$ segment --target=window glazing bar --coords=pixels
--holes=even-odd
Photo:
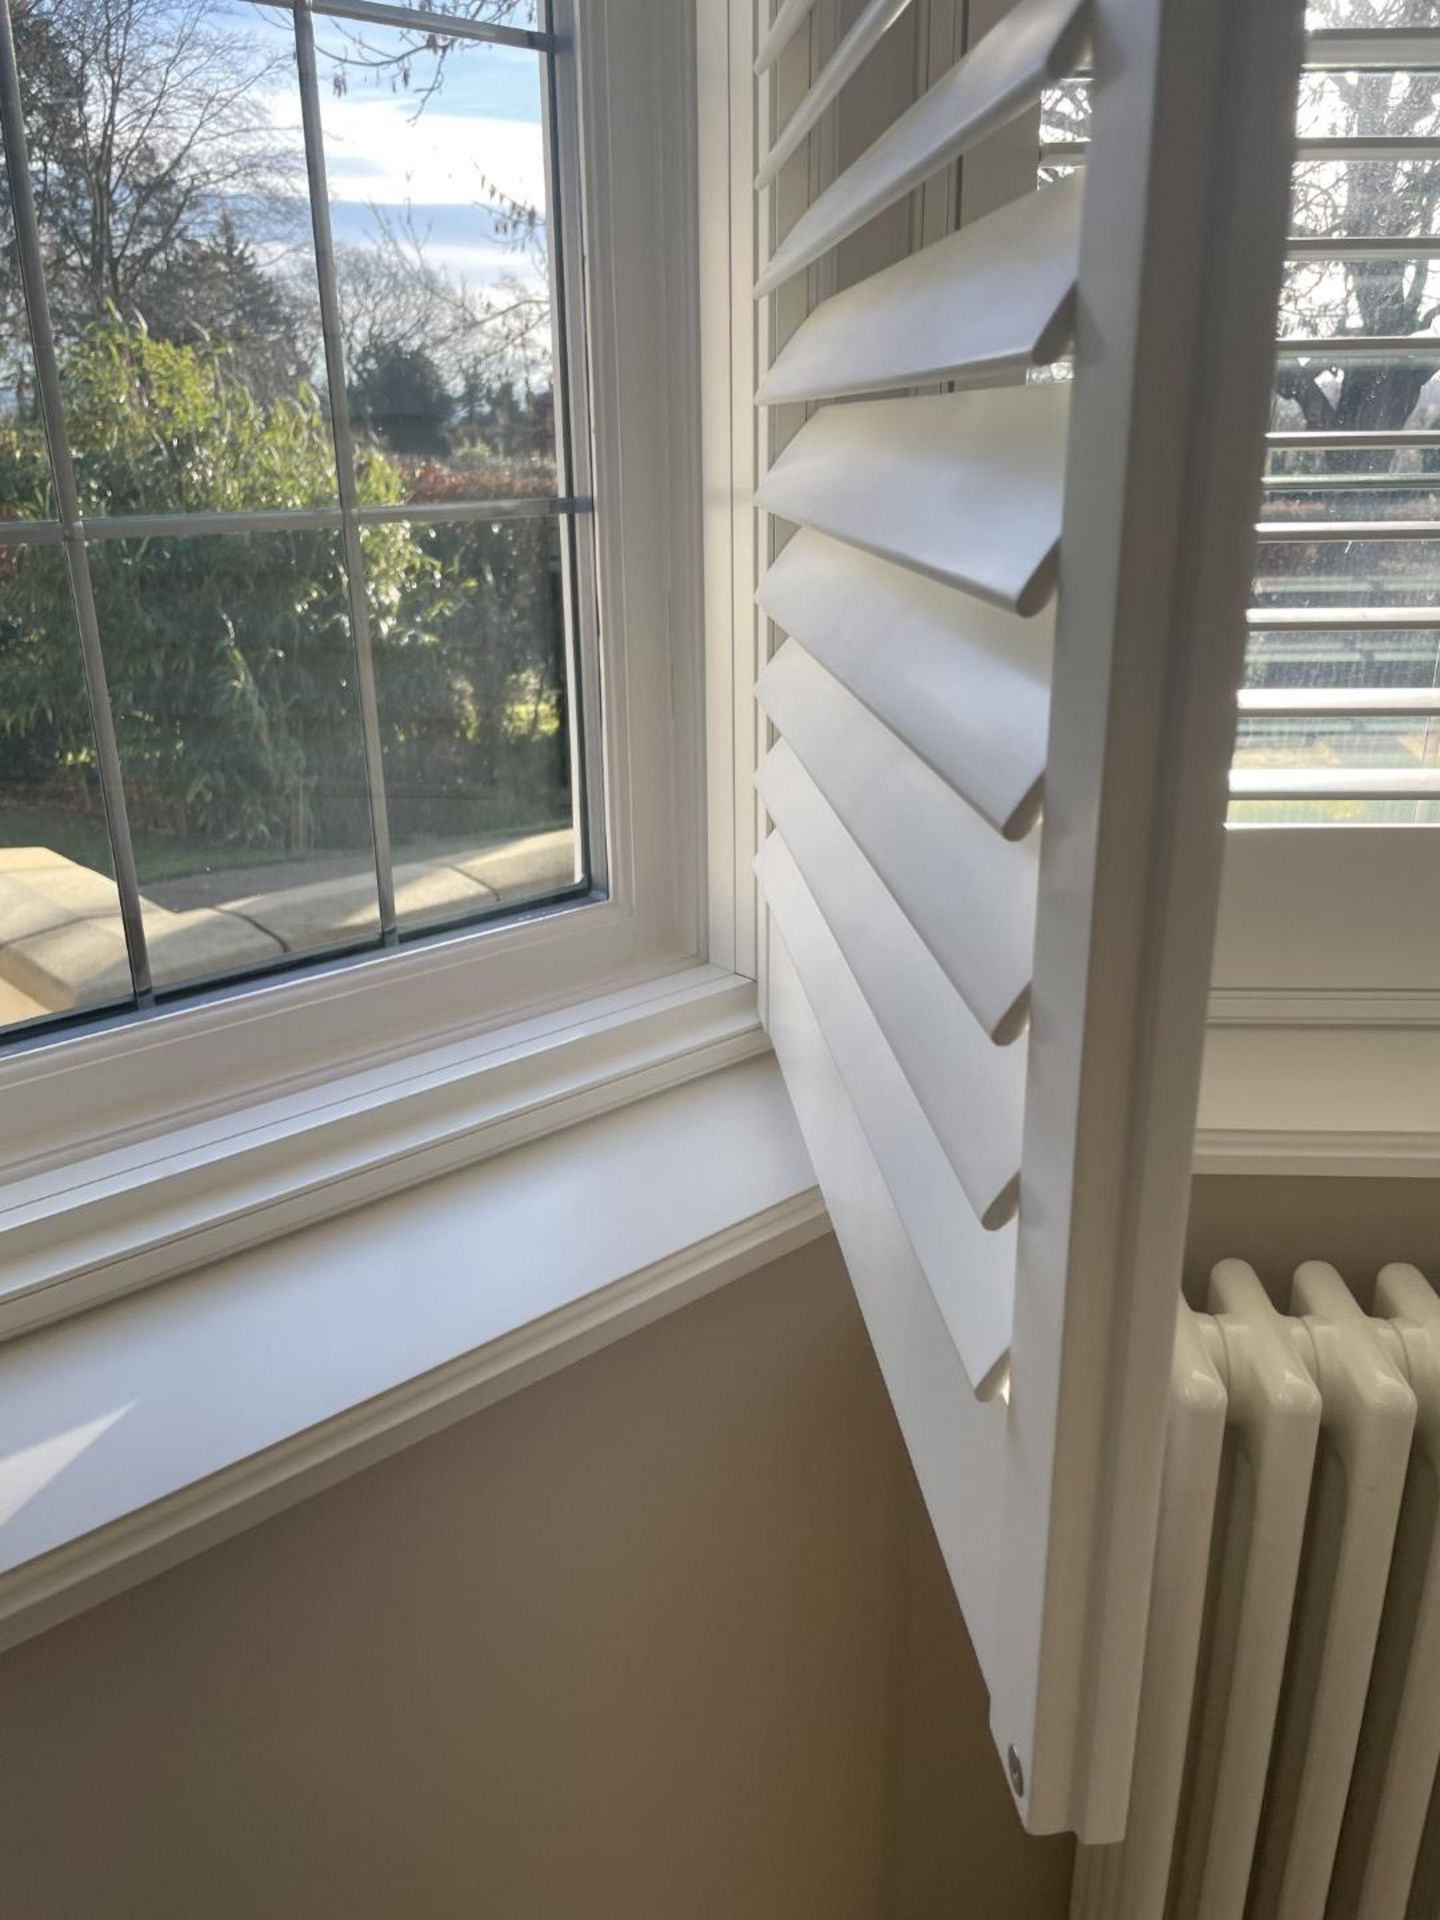
[[[1355,360],[1373,359],[1386,361],[1419,357],[1433,359],[1440,355],[1440,335],[1349,335],[1325,337],[1284,337],[1277,341],[1277,358],[1284,360],[1299,358],[1324,358]]]
[[[382,26],[392,26],[443,39],[475,41],[545,52],[554,51],[554,37],[542,31],[477,20],[379,0],[314,0],[313,13]],[[277,0],[250,0],[251,5],[275,5]],[[297,7],[303,7],[307,0],[297,0]]]
[[[339,507],[143,514],[93,517],[83,521],[83,531],[88,541],[184,537],[203,538],[234,534],[344,530],[345,516]],[[489,520],[548,518],[594,511],[589,499],[544,496],[507,499],[365,505],[356,506],[355,519],[363,526],[401,523],[428,524]],[[57,523],[0,522],[0,545],[53,544],[62,536]]]
[[[560,51],[545,64],[541,96],[548,209],[548,261],[555,364],[555,453],[559,486],[586,499],[586,508],[593,513],[591,455],[583,425],[590,417],[585,327],[586,296],[582,272],[581,195],[576,159],[580,149],[575,0],[540,0],[540,16]],[[571,790],[583,871],[597,890],[608,887],[609,855],[605,832],[604,735],[601,710],[594,526],[571,514],[562,524],[560,579],[564,620],[565,674],[570,697],[568,741]]]
[[[1316,29],[1307,35],[1301,71],[1324,72],[1378,70],[1440,70],[1440,27],[1417,25]],[[1093,70],[1088,61],[1076,67],[1070,78],[1087,82],[1093,79]]]
[[[1296,163],[1373,161],[1387,163],[1410,159],[1440,159],[1440,136],[1393,135],[1372,137],[1354,136],[1317,136],[1297,140],[1294,151]],[[1041,144],[1040,165],[1047,166],[1086,164],[1089,141],[1067,141]]]
[[[64,530],[58,521],[0,520],[0,548],[23,546],[55,546],[64,544]]]
[[[1360,260],[1394,258],[1416,260],[1440,257],[1440,234],[1411,238],[1403,236],[1333,236],[1294,234],[1287,244],[1287,259]]]
[[[1308,71],[1359,71],[1367,69],[1440,70],[1440,27],[1382,27],[1321,29],[1308,35],[1303,66]]]
[[[294,13],[302,117],[340,507],[342,537],[356,666],[382,939],[392,945],[398,937],[382,748],[369,618],[352,433],[349,420],[338,291],[331,226],[313,28],[309,0],[298,0]]]
[[[1228,780],[1232,799],[1277,800],[1363,800],[1418,799],[1440,800],[1440,769],[1373,769],[1349,768],[1293,769],[1233,767]]]
[[[1406,470],[1397,472],[1384,471],[1351,473],[1330,471],[1311,474],[1300,472],[1270,472],[1261,477],[1264,490],[1299,492],[1401,490],[1405,489],[1440,490],[1440,470]]]
[[[1413,541],[1440,541],[1440,520],[1430,520],[1388,521],[1379,520],[1304,522],[1259,522],[1256,529],[1257,539],[1264,544],[1296,544]]]
[[[414,524],[446,524],[453,521],[552,518],[593,512],[593,502],[589,497],[543,496],[499,501],[465,501],[421,502],[359,506],[356,515],[362,526],[381,525],[403,522]]]
[[[1375,631],[1440,629],[1440,607],[1373,606],[1368,604],[1360,607],[1259,607],[1248,610],[1246,621],[1247,630],[1261,632],[1306,633],[1371,630]]]
[[[1416,429],[1374,430],[1352,429],[1335,431],[1277,430],[1266,433],[1266,444],[1271,451],[1292,450],[1334,451],[1353,450],[1402,450],[1440,447],[1440,429]]]
[[[1440,157],[1440,137],[1428,135],[1350,136],[1349,135],[1303,137],[1296,142],[1295,157],[1298,162],[1339,161],[1369,161],[1392,162],[1404,159],[1429,159]]]
[[[3,137],[16,242],[36,369],[37,390],[50,461],[66,567],[78,631],[104,808],[109,832],[124,937],[135,997],[142,1006],[153,1002],[153,988],[133,846],[71,450],[65,430],[63,401],[36,213],[30,181],[29,156],[9,0],[0,0],[0,131]]]
[[[1240,714],[1300,718],[1388,716],[1411,717],[1440,716],[1440,688],[1349,688],[1303,691],[1279,689],[1243,689],[1237,697]]]

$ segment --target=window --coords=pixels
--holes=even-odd
[[[1440,602],[1440,338],[1436,326],[1440,285],[1440,8],[1431,0],[1309,0],[1305,64],[1299,83],[1289,240],[1276,329],[1278,345],[1231,790],[1224,891],[1215,947],[1213,1015],[1220,1026],[1387,1025],[1433,1028],[1440,1009],[1435,966],[1440,920]],[[1239,1063],[1239,1039],[1216,1046]]]
[[[1231,824],[1410,825],[1440,822],[1440,383],[1440,117],[1435,74],[1440,9],[1430,0],[1315,0],[1308,12],[1312,37],[1300,88],[1290,250],[1280,308],[1280,345],[1232,793]]]
[[[0,289],[0,1017],[10,1037],[288,968],[391,948],[438,931],[592,893],[605,879],[599,738],[589,738],[598,672],[582,321],[562,255],[561,195],[578,191],[577,129],[558,82],[552,10],[531,0],[454,0],[441,33],[430,10],[350,0],[312,6],[237,0],[10,0],[16,79],[5,110],[4,242],[25,271]]]
[[[43,726],[23,762],[1,737],[0,956],[62,920],[71,944],[103,934],[109,955],[84,1007],[35,1009],[31,986],[1,987],[0,1150],[14,1193],[80,1192],[112,1150],[157,1168],[199,1127],[218,1166],[283,1112],[339,1116],[361,1101],[371,1144],[394,1145],[396,1086],[444,1085],[478,1114],[492,1063],[507,1050],[584,1034],[589,1005],[649,1005],[704,951],[706,931],[694,35],[689,13],[658,0],[603,7],[454,0],[444,36],[397,66],[395,36],[415,15],[371,0],[280,7],[251,0],[8,0],[4,22],[99,23],[90,72],[109,73],[108,21],[176,21],[222,73],[262,40],[276,51],[262,84],[234,92],[240,128],[264,133],[280,175],[252,180],[228,212],[259,230],[249,267],[203,273],[204,248],[179,260],[170,285],[207,302],[203,328],[176,342],[155,321],[95,373],[224,426],[178,462],[164,436],[126,443],[127,410],[94,403],[87,443],[65,373],[71,290],[50,286],[59,405],[79,489],[120,450],[129,487],[77,528],[104,652],[115,606],[165,641],[164,674],[91,702],[53,481],[36,442],[37,373],[12,269],[0,273],[0,317],[14,346],[0,451],[29,433],[32,492],[0,484],[0,584],[29,573],[48,593],[43,644],[63,665],[46,713],[71,746],[46,758]],[[133,992],[91,710],[114,722],[113,789],[128,800],[135,911],[153,978],[149,1005]],[[267,732],[263,685],[239,671],[219,703],[183,642],[203,615],[214,661],[248,665],[247,648],[305,649],[306,683]],[[35,811],[58,761],[70,811],[90,833],[39,906],[13,849],[58,850],[42,835],[9,830],[19,801]],[[144,817],[161,773],[234,741],[222,718],[256,749],[205,826],[176,776],[171,817]],[[342,499],[321,284],[328,285],[355,458],[353,511]],[[241,388],[225,327],[260,361],[272,280],[293,274],[279,356]],[[76,97],[20,75],[8,89],[7,118],[71,115]],[[383,795],[394,886],[394,935],[379,897],[372,790]],[[362,331],[381,293],[412,357],[380,365],[383,331]],[[320,282],[312,207],[328,213],[335,279]],[[297,35],[314,44],[314,110],[304,123]],[[373,690],[360,686],[356,603],[369,628]],[[498,787],[470,755],[488,740],[502,751]],[[214,167],[210,207],[223,213],[235,173]],[[296,734],[326,777],[296,781]],[[156,366],[198,368],[189,388],[156,380]],[[511,384],[496,399],[484,358],[492,349]],[[453,408],[441,422],[427,355]],[[324,192],[311,193],[310,153],[323,163]],[[474,353],[479,375],[463,390],[461,356]],[[282,384],[314,367],[308,396]],[[31,193],[59,190],[35,165]]]
[[[1435,1021],[1440,883],[1440,818],[1440,92],[1440,7],[1432,0],[1309,0],[1305,65],[1299,80],[1290,226],[1276,328],[1277,351],[1230,793],[1224,895],[1216,940],[1213,1012],[1218,1023]],[[1072,80],[1048,90],[1042,117],[1042,178],[1054,178],[1084,165],[1089,84]]]
[[[1440,97],[1434,79],[1440,52],[1440,7],[1432,0],[1313,0],[1306,15],[1310,39],[1298,100],[1291,233],[1278,319],[1278,354],[1232,788],[1231,825],[1433,824],[1440,821],[1440,570]],[[1071,81],[1046,94],[1041,179],[1062,177],[1083,161],[1088,130],[1088,83]]]

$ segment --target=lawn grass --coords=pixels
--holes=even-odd
[[[287,866],[305,867],[330,857],[357,858],[356,850],[317,848],[299,852],[269,851],[241,845],[199,848],[182,838],[139,831],[131,834],[142,888],[206,873]],[[43,847],[92,870],[113,877],[108,831],[102,816],[86,815],[54,802],[5,800],[0,803],[0,847]],[[474,828],[478,844],[558,830],[570,824],[568,812],[558,809],[518,823],[503,821]],[[396,857],[407,860],[443,859],[465,844],[466,835],[457,832],[401,842]]]
[[[18,802],[7,798],[0,810],[0,845],[15,847],[41,846],[92,870],[113,876],[108,831],[103,816],[82,814],[54,802]],[[254,867],[261,859],[269,866],[308,857],[304,855],[262,854],[242,846],[199,849],[181,838],[140,831],[132,835],[137,867],[144,883],[151,884],[200,872]]]

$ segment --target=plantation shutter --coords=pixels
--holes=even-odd
[[[776,301],[810,308],[773,356],[758,393],[762,446],[806,411],[759,486],[772,556],[757,589],[774,645],[756,689],[771,740],[757,779],[770,829],[759,854],[769,1026],[991,1694],[993,1731],[1027,1825],[1118,1839],[1129,1780],[1247,585],[1284,225],[1300,0],[1019,0],[828,183],[814,184],[809,137],[905,10],[905,0],[860,4],[758,162],[759,232],[782,228],[800,177],[805,203],[760,267],[761,338],[779,338]],[[835,292],[837,249],[954,163],[1033,132],[1042,91],[1079,68],[1090,75],[1090,132],[1069,175],[1037,188],[1038,143],[1020,196]],[[760,126],[798,32],[816,28],[805,0],[783,0],[758,51]]]

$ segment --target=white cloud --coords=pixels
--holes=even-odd
[[[352,95],[325,101],[324,124],[332,197],[337,200],[395,206],[407,204],[464,206],[486,201],[482,180],[523,204],[545,209],[545,180],[542,130],[535,122],[436,112],[434,102],[415,120],[413,106],[400,99],[381,96],[358,98]]]

